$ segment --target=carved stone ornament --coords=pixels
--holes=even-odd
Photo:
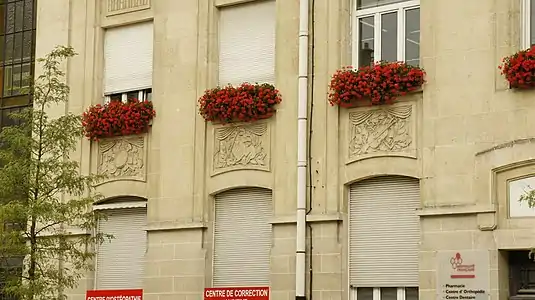
[[[349,162],[375,156],[400,156],[415,157],[414,121],[412,115],[413,108],[411,104],[401,106],[384,106],[373,109],[368,109],[349,113],[349,129],[348,156]]]
[[[125,13],[146,9],[150,8],[150,0],[106,0],[107,7],[106,11],[108,16]]]
[[[246,125],[227,125],[214,129],[213,162],[213,175],[231,170],[248,169],[270,171],[270,139],[269,124],[264,122]]]
[[[129,137],[124,137],[101,140],[98,145],[98,174],[107,175],[109,181],[120,179],[145,180],[145,172],[146,168],[145,157],[145,141],[144,136],[133,136]]]

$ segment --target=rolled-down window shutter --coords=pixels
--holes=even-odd
[[[114,289],[136,289],[143,288],[143,282],[146,246],[147,241],[146,232],[147,213],[146,208],[122,208],[102,211],[108,216],[108,219],[99,221],[98,229],[101,233],[113,235],[114,239],[105,242],[98,246],[96,271],[97,283],[97,289],[105,290]]]
[[[136,24],[117,27],[105,30],[104,47],[104,93],[108,94],[145,89],[152,87],[153,51],[153,22],[146,22]]]
[[[357,182],[350,187],[350,255],[350,284],[354,287],[405,287],[418,286],[418,260],[420,233],[419,218],[415,211],[420,207],[419,180],[411,178],[398,176],[383,176]]]
[[[236,85],[244,82],[255,83],[275,83],[275,38],[276,12],[275,1],[257,1],[228,7],[220,9],[219,36],[219,85],[231,84]]]
[[[241,188],[221,193],[215,197],[214,257],[213,262],[213,287],[247,286],[268,286],[270,281],[271,224],[268,222],[272,214],[271,191],[266,189],[254,188]]]

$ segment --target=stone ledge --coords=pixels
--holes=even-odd
[[[185,222],[167,221],[169,222],[150,222],[145,230],[149,232],[154,231],[174,231],[178,230],[199,229],[206,228],[208,227],[206,223],[201,221]]]
[[[306,221],[309,222],[322,222],[343,221],[345,216],[341,213],[336,213],[334,214],[321,214],[307,215],[306,217]],[[281,216],[272,218],[270,221],[271,224],[287,224],[296,223],[296,216],[294,215],[290,215],[288,216]]]
[[[474,214],[485,213],[492,213],[496,212],[496,208],[492,205],[479,205],[470,204],[466,205],[448,205],[432,207],[425,207],[417,210],[417,214],[421,217],[431,216],[452,215]]]
[[[66,231],[66,236],[75,236],[86,235],[90,235],[94,234],[89,230],[77,229],[69,229],[67,230]],[[58,235],[54,233],[49,231],[46,231],[39,234],[38,237],[49,237],[56,236]]]
[[[242,4],[255,1],[260,1],[258,0],[214,0],[214,6],[219,7],[229,6],[233,5]]]

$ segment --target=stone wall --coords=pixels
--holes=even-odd
[[[376,175],[402,175],[420,178],[422,195],[420,273],[421,299],[432,299],[436,291],[436,252],[443,250],[489,250],[492,299],[506,299],[506,260],[499,250],[528,248],[535,245],[532,219],[510,222],[504,212],[507,206],[506,180],[519,172],[530,173],[534,150],[530,141],[535,118],[533,91],[515,92],[508,89],[497,68],[502,57],[520,49],[520,0],[472,1],[443,1],[421,0],[421,61],[427,73],[427,83],[422,90],[401,99],[398,106],[411,106],[410,116],[403,120],[411,130],[405,142],[411,142],[402,151],[378,150],[360,155],[348,139],[357,126],[350,116],[375,108],[341,109],[329,106],[326,98],[330,77],[339,67],[351,65],[351,14],[354,4],[348,0],[316,0],[312,38],[314,49],[310,64],[313,108],[311,128],[311,193],[312,259],[308,262],[313,271],[312,292],[315,299],[347,299],[347,187],[353,182]],[[272,189],[274,205],[271,286],[274,299],[293,299],[295,284],[295,226],[298,42],[298,1],[277,1],[276,85],[284,97],[275,117],[265,122],[269,133],[262,141],[270,151],[265,164],[258,166],[213,165],[218,147],[217,126],[205,122],[198,114],[196,102],[205,89],[213,87],[217,81],[217,7],[247,2],[243,0],[181,0],[123,1],[119,9],[108,10],[121,1],[101,0],[48,0],[39,2],[37,41],[37,55],[41,56],[58,44],[71,44],[80,54],[66,65],[71,91],[69,110],[80,114],[86,106],[101,102],[103,32],[104,28],[148,20],[154,21],[154,46],[153,101],[158,114],[147,137],[146,176],[145,180],[119,180],[103,184],[98,188],[108,197],[131,195],[148,199],[148,245],[145,286],[146,300],[201,299],[203,288],[211,285],[212,217],[213,195],[233,187],[256,186]],[[97,169],[97,146],[83,139],[75,156],[80,158],[83,174]],[[88,279],[73,294],[78,300],[93,281]],[[65,108],[56,108],[53,113],[61,114]]]

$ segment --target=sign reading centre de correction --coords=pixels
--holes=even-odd
[[[233,287],[231,288],[205,288],[204,293],[204,300],[269,300],[270,291],[269,287]]]
[[[437,299],[444,300],[462,299],[477,300],[488,300],[490,296],[489,267],[490,262],[488,251],[439,251],[437,254]]]

